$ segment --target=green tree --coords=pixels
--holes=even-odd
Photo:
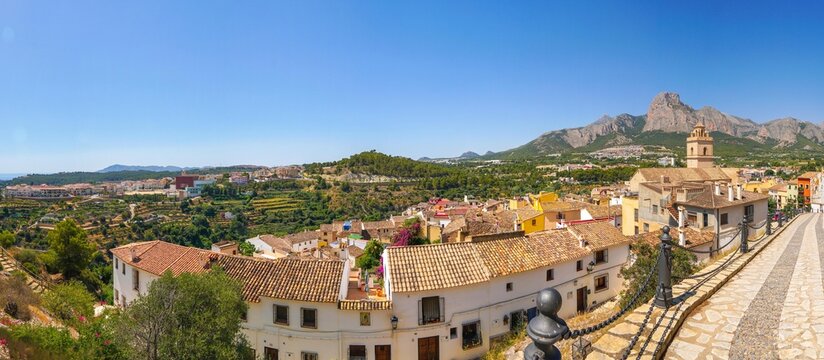
[[[241,283],[227,276],[220,268],[201,274],[185,273],[175,278],[169,271],[151,284],[146,295],[135,300],[113,323],[115,338],[129,349],[127,358],[155,360],[160,359],[240,359],[248,357],[248,343],[240,332],[241,316],[247,312],[247,306],[241,295]]]
[[[87,291],[85,286],[81,283],[76,281],[71,281],[66,283],[55,286],[43,296],[43,306],[53,315],[64,322],[72,324],[90,319],[94,314],[94,310],[93,306],[95,298],[92,294]]]
[[[240,253],[245,256],[253,256],[253,255],[255,251],[255,246],[245,241],[241,241],[238,246],[239,250]]]
[[[356,266],[364,270],[370,270],[380,265],[380,261],[382,253],[384,248],[382,244],[376,240],[370,240],[367,244],[364,249],[364,254],[356,260]]]
[[[47,234],[47,238],[50,248],[57,255],[56,264],[65,278],[70,279],[79,276],[83,270],[87,269],[96,250],[94,245],[87,240],[86,232],[82,229],[71,219],[67,219],[57,224],[56,228]]]
[[[642,241],[632,244],[632,252],[636,256],[636,260],[632,265],[621,270],[621,274],[625,281],[626,286],[621,293],[620,301],[621,307],[626,306],[646,280],[651,268],[653,273],[648,285],[642,293],[639,299],[635,304],[636,306],[649,300],[654,296],[656,291],[657,271],[654,267],[657,262],[660,246],[654,246]],[[673,286],[694,272],[696,268],[695,264],[696,256],[686,250],[674,247],[672,248],[672,264],[671,275],[673,279]]]
[[[15,244],[16,240],[16,238],[14,234],[9,231],[2,231],[4,232],[0,232],[0,245],[4,248],[9,248]]]

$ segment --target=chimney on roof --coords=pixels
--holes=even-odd
[[[730,182],[728,185],[727,183],[727,193],[728,201],[732,202],[733,200],[734,202],[733,186]]]
[[[136,251],[134,247],[132,247],[134,246],[130,247],[130,252],[131,260],[133,263],[139,261],[139,258]]]
[[[737,186],[736,196],[736,200],[741,200],[742,198],[742,186],[743,185],[739,184]]]
[[[721,188],[719,183],[717,182],[715,182],[714,185],[714,192],[716,196],[720,196],[721,194]]]

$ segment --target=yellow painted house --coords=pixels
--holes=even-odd
[[[514,211],[517,217],[517,221],[521,229],[526,234],[545,230],[545,223],[543,213],[536,210],[531,207],[522,207]]]
[[[530,202],[533,208],[538,211],[542,213],[545,211],[542,204],[545,203],[552,203],[558,201],[558,195],[553,192],[541,192],[540,194],[536,195],[529,194]]]
[[[774,179],[770,179],[763,181],[751,181],[744,184],[744,190],[746,191],[755,192],[763,194],[767,194],[770,188],[778,184],[778,182]]]
[[[640,232],[640,228],[638,215],[639,203],[637,196],[624,196],[622,200],[622,231],[623,235],[628,236],[636,235]]]

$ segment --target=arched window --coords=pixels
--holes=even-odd
[[[690,150],[690,155],[694,155],[694,148],[691,147]]]
[[[707,147],[703,148],[703,155],[706,156],[707,154],[707,148],[705,148]]]

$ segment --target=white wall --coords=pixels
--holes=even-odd
[[[594,258],[590,255],[582,259],[584,270],[576,272],[576,261],[571,261],[553,266],[554,280],[546,282],[546,267],[493,279],[488,282],[453,288],[419,292],[390,294],[393,305],[393,310],[368,311],[372,325],[360,326],[360,311],[338,309],[336,303],[318,303],[276,299],[262,297],[258,303],[248,303],[249,309],[243,331],[259,356],[263,356],[265,346],[279,349],[280,359],[299,359],[302,351],[318,353],[320,359],[347,359],[349,345],[366,345],[368,359],[375,359],[375,345],[390,345],[393,359],[417,358],[418,338],[439,336],[440,359],[471,359],[480,357],[489,349],[491,337],[508,333],[509,329],[503,318],[513,312],[535,308],[535,294],[543,288],[554,287],[563,295],[562,309],[559,314],[562,318],[569,318],[576,313],[575,290],[585,286],[592,290],[587,299],[591,303],[600,303],[618,295],[623,286],[618,274],[621,267],[628,259],[629,251],[627,244],[610,248],[607,263],[596,265],[593,271],[588,273],[585,266]],[[445,322],[418,326],[418,300],[428,296],[444,297]],[[462,350],[462,324],[480,320],[482,345],[468,350]],[[120,261],[114,275],[114,286],[131,303],[138,295],[132,290],[131,267],[127,266],[126,275],[122,274]],[[301,307],[317,309],[317,329],[301,328]],[[274,304],[289,306],[289,325],[274,324]],[[609,275],[609,289],[595,293],[594,277],[605,273]],[[149,283],[158,277],[141,271],[141,292],[145,293]],[[391,330],[392,315],[399,317],[398,330]],[[451,327],[456,327],[457,338],[450,338]],[[346,289],[348,276],[344,274],[341,285]],[[506,291],[507,282],[512,282],[512,291]],[[346,290],[340,296],[345,297]]]
[[[128,304],[135,300],[138,296],[146,293],[151,282],[160,277],[126,264],[116,257],[115,258],[118,263],[118,268],[113,268],[113,289],[117,290],[118,296],[116,300],[116,304],[120,304],[122,300],[122,296],[125,296],[126,304]],[[139,293],[133,289],[133,269],[137,269],[139,273]],[[125,274],[123,273],[125,266]]]
[[[586,266],[594,257],[589,255],[583,259],[584,270],[576,272],[576,260],[550,267],[544,267],[530,271],[493,279],[488,282],[452,288],[408,293],[392,293],[391,298],[395,309],[394,314],[399,318],[397,351],[393,345],[393,350],[413,357],[417,356],[417,339],[426,337],[439,336],[440,358],[445,359],[470,359],[480,357],[489,350],[489,338],[509,332],[509,325],[504,323],[504,316],[516,311],[525,310],[535,307],[535,294],[546,287],[555,287],[563,296],[562,306],[559,316],[568,319],[576,314],[576,289],[587,286],[591,291],[588,297],[589,305],[601,303],[618,295],[623,287],[623,281],[619,276],[619,271],[628,258],[630,252],[627,245],[609,248],[608,262],[597,265],[591,273],[587,273]],[[418,326],[418,301],[429,296],[444,297],[444,322]],[[483,343],[480,347],[462,350],[461,325],[480,320]],[[602,274],[608,274],[608,289],[596,293],[594,287],[594,278]],[[554,281],[546,281],[546,269],[554,268]],[[451,327],[456,327],[457,336],[454,340],[449,337]],[[512,291],[506,292],[507,282],[512,282]]]

